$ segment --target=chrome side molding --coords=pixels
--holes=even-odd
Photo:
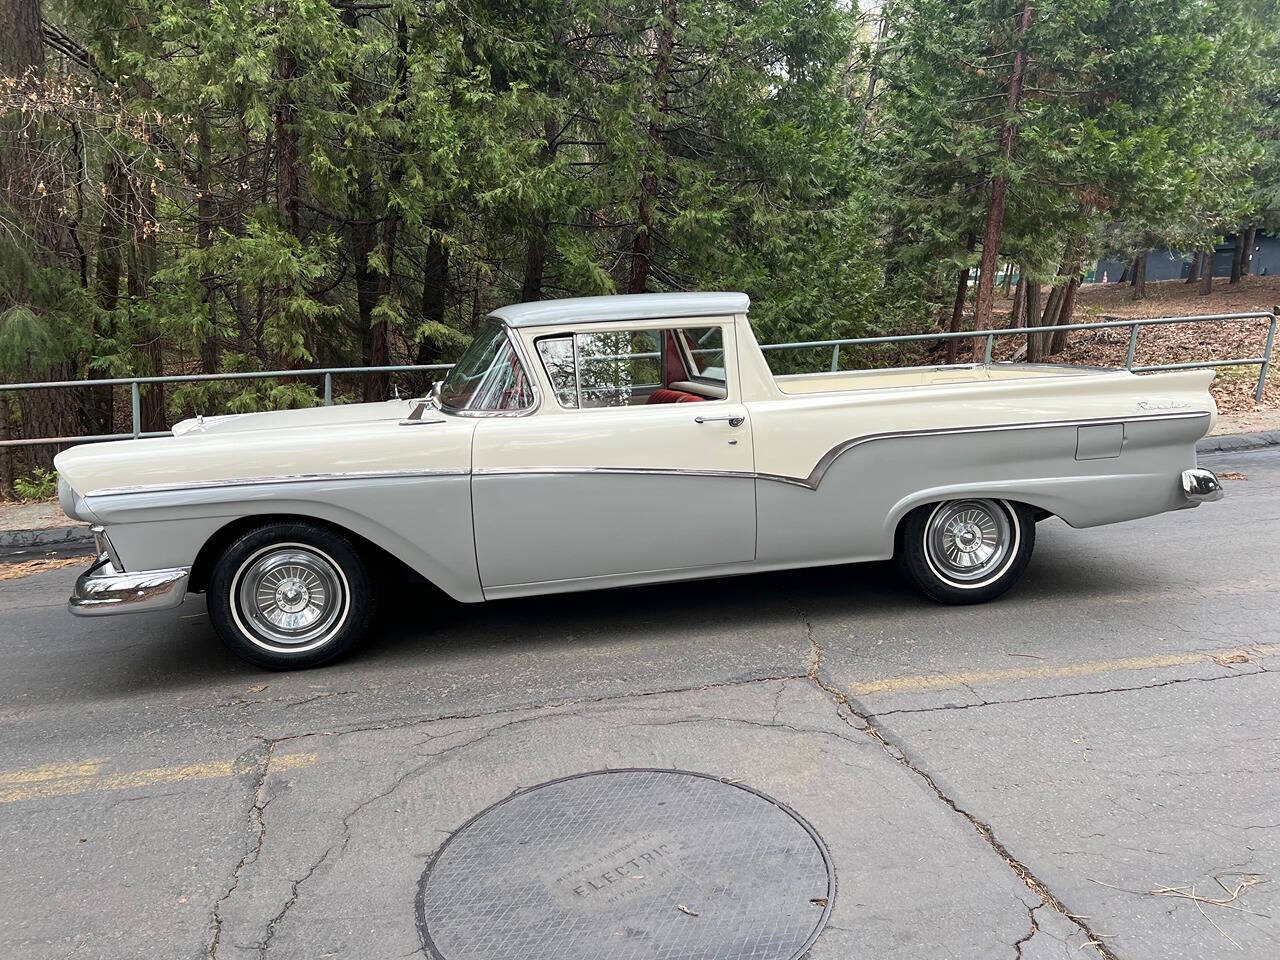
[[[1224,494],[1220,481],[1212,471],[1202,468],[1193,468],[1182,472],[1181,477],[1182,488],[1185,496],[1191,503],[1211,502],[1221,500]]]

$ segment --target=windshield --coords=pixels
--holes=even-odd
[[[532,406],[533,396],[528,377],[502,325],[496,322],[487,322],[481,327],[470,345],[443,381],[440,394],[442,409],[449,411],[520,411]]]

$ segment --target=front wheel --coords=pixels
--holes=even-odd
[[[353,544],[339,533],[307,522],[272,523],[246,532],[228,547],[213,569],[208,588],[208,611],[215,630],[224,644],[244,660],[273,670],[312,667],[333,659],[353,648],[369,631],[373,617],[373,589],[365,564]]]
[[[945,604],[983,603],[1005,593],[1021,575],[1029,562],[1035,539],[1034,517],[1026,506],[1002,500],[974,498],[929,504],[913,510],[902,524],[896,557],[900,571],[928,597]]]

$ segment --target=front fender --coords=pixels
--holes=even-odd
[[[362,537],[387,551],[456,600],[472,603],[483,599],[478,577],[472,529],[470,477],[466,475],[313,480],[294,483],[211,487],[199,489],[135,492],[85,497],[85,504],[108,529],[112,544],[128,570],[161,569],[191,566],[203,545],[228,524],[252,516],[284,515],[321,520]]]

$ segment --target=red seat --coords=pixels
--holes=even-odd
[[[650,404],[697,402],[705,401],[705,398],[689,392],[665,388],[658,388],[651,393],[645,403]]]

